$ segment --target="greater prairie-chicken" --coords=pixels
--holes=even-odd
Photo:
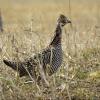
[[[35,55],[35,56],[28,59],[22,62],[11,61],[7,60],[4,59],[3,61],[6,65],[19,72],[19,75],[20,77],[25,76],[29,74],[32,76],[35,76],[36,78],[36,72],[35,68],[38,66],[38,62],[40,62],[40,64],[43,68],[44,72],[47,72],[49,76],[50,75],[51,75],[56,72],[61,65],[62,63],[62,46],[61,42],[62,34],[62,28],[67,24],[72,22],[66,17],[67,16],[61,15],[60,16],[57,21],[57,25],[56,29],[54,33],[55,33],[53,39],[49,45],[46,49],[42,51],[43,52]],[[48,67],[49,64],[49,69]]]

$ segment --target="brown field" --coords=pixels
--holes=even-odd
[[[36,0],[38,1],[32,0],[20,0],[16,1],[10,0],[0,0],[0,6],[2,14],[4,31],[0,33],[0,100],[100,100],[100,0],[71,0],[71,4],[69,9],[69,0]],[[56,21],[60,14],[64,14],[72,20],[72,28],[69,24],[65,26],[63,32],[62,41],[64,54],[63,59],[64,57],[62,66],[57,73],[52,76],[48,78],[49,84],[50,82],[50,87],[48,88],[44,85],[38,86],[34,83],[25,83],[28,78],[22,77],[24,78],[19,78],[14,71],[6,66],[2,63],[3,58],[11,59],[17,59],[22,60],[29,57],[45,48],[51,40],[56,26]],[[17,48],[19,52],[16,52],[16,48]]]

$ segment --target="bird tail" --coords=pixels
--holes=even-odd
[[[19,64],[18,66],[17,62],[12,62],[7,60],[3,60],[4,63],[8,66],[15,70],[18,70],[19,68]]]

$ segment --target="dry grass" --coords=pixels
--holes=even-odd
[[[16,59],[16,56],[19,60],[23,60],[25,58],[29,57],[35,53],[36,53],[42,50],[41,49],[46,47],[50,41],[52,36],[53,36],[54,29],[56,25],[56,20],[60,13],[62,13],[69,17],[70,15],[69,16],[68,0],[56,2],[51,1],[45,2],[45,0],[43,2],[39,2],[39,0],[37,2],[33,1],[30,5],[30,3],[18,3],[11,2],[7,3],[7,0],[5,0],[1,6],[4,24],[4,33],[0,33],[0,89],[0,100],[48,100],[46,99],[55,100],[69,100],[73,98],[73,100],[99,100],[100,98],[100,11],[99,13],[100,5],[100,1],[98,0],[77,0],[71,1],[71,19],[73,23],[73,30],[70,26],[66,26],[63,31],[63,41],[62,39],[63,44],[64,58],[62,66],[59,70],[58,72],[48,79],[49,83],[50,83],[50,87],[48,89],[45,85],[41,85],[38,89],[35,83],[29,83],[25,84],[26,79],[28,78],[18,78],[13,70],[4,65],[2,61],[4,57],[8,58],[9,59]],[[16,52],[16,47],[19,51],[19,53]]]

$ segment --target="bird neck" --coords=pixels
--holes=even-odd
[[[62,25],[61,27],[60,23],[58,23],[56,28],[54,37],[51,43],[49,44],[55,46],[59,44],[61,44],[62,31]]]

